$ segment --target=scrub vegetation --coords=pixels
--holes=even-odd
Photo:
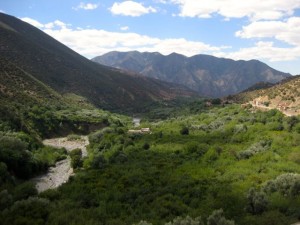
[[[0,200],[2,209],[0,217],[4,224],[156,224],[217,224],[242,224],[273,225],[290,224],[297,221],[300,215],[299,207],[300,201],[300,156],[299,152],[300,136],[300,120],[296,117],[286,117],[278,111],[274,110],[263,112],[258,111],[254,113],[242,108],[238,105],[216,106],[187,115],[171,117],[164,120],[142,120],[141,127],[150,127],[151,133],[140,134],[127,132],[131,127],[128,123],[129,118],[112,114],[108,118],[107,126],[94,132],[89,135],[88,157],[81,159],[81,151],[74,151],[71,156],[76,173],[67,183],[54,190],[50,190],[37,194],[33,184],[26,181],[27,177],[42,171],[55,161],[65,157],[66,152],[62,150],[52,150],[50,156],[46,147],[41,146],[24,133],[1,132],[1,185]],[[76,134],[68,137],[76,139]]]

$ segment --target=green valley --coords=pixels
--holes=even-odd
[[[242,94],[221,99],[208,99],[183,86],[97,64],[76,53],[36,28],[16,18],[0,12],[0,200],[0,224],[7,225],[151,225],[288,225],[300,221],[300,116],[286,116],[284,110],[280,111],[279,104],[284,103],[294,112],[299,109],[299,79],[294,77],[273,86],[267,83],[257,84]],[[65,179],[56,186],[43,189],[37,189],[37,180],[51,171],[58,163],[66,165]],[[258,99],[263,103],[263,107],[243,103],[252,103]],[[55,176],[50,176],[48,181],[55,183]],[[241,82],[244,77],[238,77]]]
[[[145,224],[146,222],[154,224],[164,224],[180,216],[183,221],[186,216],[193,218],[201,216],[203,223],[216,210],[223,209],[223,219],[226,215],[228,225],[232,219],[237,224],[287,224],[297,221],[299,216],[300,190],[299,144],[300,120],[296,117],[285,117],[278,111],[259,112],[254,113],[237,105],[228,105],[224,107],[213,107],[188,116],[169,118],[163,121],[142,121],[141,127],[150,127],[152,134],[133,134],[126,132],[130,127],[127,117],[118,117],[118,122],[110,122],[108,126],[89,135],[90,144],[88,148],[89,156],[83,160],[83,169],[77,169],[76,174],[70,181],[57,189],[43,192],[39,195],[25,183],[16,186],[12,191],[6,188],[12,183],[11,178],[2,177],[2,181],[6,181],[6,185],[2,185],[1,202],[6,202],[6,209],[1,212],[1,220],[6,224],[18,224],[20,220],[27,224]],[[184,128],[189,132],[181,132]]]

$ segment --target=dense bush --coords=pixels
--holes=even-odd
[[[189,216],[188,216],[184,218],[180,217],[175,218],[172,222],[167,223],[164,225],[204,225],[204,224],[201,219],[201,217],[198,217],[194,219]]]
[[[285,196],[296,196],[300,194],[300,174],[297,174],[290,173],[286,174],[283,174],[279,176],[275,179],[267,182],[265,186],[264,187],[264,191],[268,192],[266,193],[278,192]]]
[[[247,149],[239,153],[238,156],[239,159],[247,159],[258,153],[266,151],[270,148],[271,142],[272,144],[271,140],[262,140],[252,145]]]
[[[28,198],[28,199],[15,202],[13,206],[6,210],[2,213],[2,219],[1,223],[4,225],[17,224],[31,225],[32,224],[41,225],[45,224],[49,213],[49,201],[40,198],[34,197],[32,198]]]
[[[222,209],[218,210],[216,210],[208,217],[207,221],[207,225],[235,225],[235,222],[231,220],[227,220],[224,215],[224,213]]]
[[[72,168],[76,169],[82,167],[83,163],[82,156],[82,150],[77,148],[77,149],[72,150],[70,153],[71,160],[71,164]]]
[[[268,203],[266,195],[264,192],[258,191],[253,188],[252,188],[248,191],[247,196],[248,203],[246,207],[247,212],[254,214],[260,214],[264,212],[267,208],[268,207]]]
[[[180,134],[183,135],[189,135],[189,128],[187,127],[182,127],[180,131]]]
[[[194,115],[185,115],[163,121],[148,122],[144,120],[145,127],[151,127],[152,134],[129,134],[126,127],[120,127],[116,124],[91,134],[88,155],[84,162],[85,170],[76,170],[76,175],[58,189],[47,191],[37,196],[49,199],[47,204],[37,203],[37,207],[47,207],[46,213],[37,209],[28,200],[37,193],[27,184],[21,185],[23,181],[10,177],[11,171],[4,162],[0,163],[0,179],[6,183],[0,186],[0,201],[3,205],[3,209],[0,213],[0,221],[5,224],[23,223],[42,224],[71,224],[76,225],[87,224],[126,225],[135,223],[160,225],[167,224],[203,224],[195,217],[201,214],[204,224],[215,225],[230,225],[235,223],[225,218],[233,218],[237,224],[271,225],[291,224],[297,221],[300,200],[298,175],[300,171],[297,156],[300,140],[296,123],[289,132],[287,119],[276,111],[252,113],[233,105],[222,108],[213,108]],[[29,139],[12,136],[27,144],[25,150],[36,161],[47,161],[56,154],[61,155],[63,150],[46,150],[39,146],[30,148]],[[31,206],[19,207],[11,212],[16,199],[23,199],[16,202],[25,202]],[[39,216],[33,219],[33,215],[22,216],[29,208]],[[189,129],[189,135],[181,135],[180,131],[184,124]],[[18,221],[10,218],[13,212],[17,215]],[[277,129],[277,125],[283,125],[285,129]],[[151,150],[145,151],[148,143]],[[225,213],[219,210],[214,210],[224,208]]]

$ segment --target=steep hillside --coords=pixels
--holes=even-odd
[[[251,91],[247,91],[238,95],[234,96],[234,100],[241,102],[248,103],[257,108],[268,110],[271,109],[277,109],[281,111],[285,114],[289,116],[296,115],[300,115],[300,76],[296,76],[285,80],[271,87],[263,89]]]
[[[22,71],[55,90],[61,94],[73,93],[86,98],[93,104],[106,109],[117,110],[136,110],[143,109],[145,103],[150,103],[158,100],[174,98],[178,96],[189,96],[195,94],[185,88],[132,74],[128,74],[124,72],[94,63],[76,53],[49,36],[38,29],[16,18],[0,13],[0,46],[1,58],[15,65]],[[5,72],[1,69],[1,73]]]
[[[159,53],[142,53],[134,51],[135,52],[111,52],[102,56],[96,57],[92,60],[98,63],[137,72],[149,77],[157,78],[162,80],[185,85],[190,88],[205,96],[215,97],[219,97],[240,92],[259,82],[266,82],[275,83],[285,78],[290,76],[290,74],[280,72],[273,69],[261,62],[256,60],[244,61],[237,61],[205,55],[196,55],[192,57],[186,57],[182,55],[174,53],[167,56],[162,55]]]

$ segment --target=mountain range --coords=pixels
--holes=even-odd
[[[236,61],[229,59],[222,58],[206,55],[197,55],[189,57],[175,53],[166,56],[156,52],[152,53],[146,52],[143,53],[135,51],[127,52],[118,52],[115,51],[93,58],[92,61],[105,65],[136,72],[145,76],[183,85],[197,92],[202,96],[215,97],[221,97],[232,94],[235,94],[244,90],[259,82],[264,82],[275,83],[291,75],[287,73],[280,72],[257,60],[244,61],[242,60]]]
[[[179,96],[195,96],[194,92],[184,87],[131,73],[129,73],[95,63],[80,55],[62,44],[40,30],[14,17],[0,13],[0,63],[7,66],[1,66],[0,71],[1,78],[0,83],[0,96],[6,100],[9,94],[13,95],[21,90],[13,81],[19,80],[21,85],[27,86],[25,91],[29,97],[33,96],[48,99],[48,94],[44,96],[40,94],[49,92],[43,91],[36,92],[35,90],[47,87],[58,95],[73,94],[81,96],[94,105],[101,108],[111,110],[124,110],[132,109],[136,110],[143,109],[144,105],[157,101],[173,99]],[[35,82],[28,82],[32,85],[25,85],[28,79]],[[42,84],[37,88],[36,83]],[[7,79],[2,78],[7,75]]]

